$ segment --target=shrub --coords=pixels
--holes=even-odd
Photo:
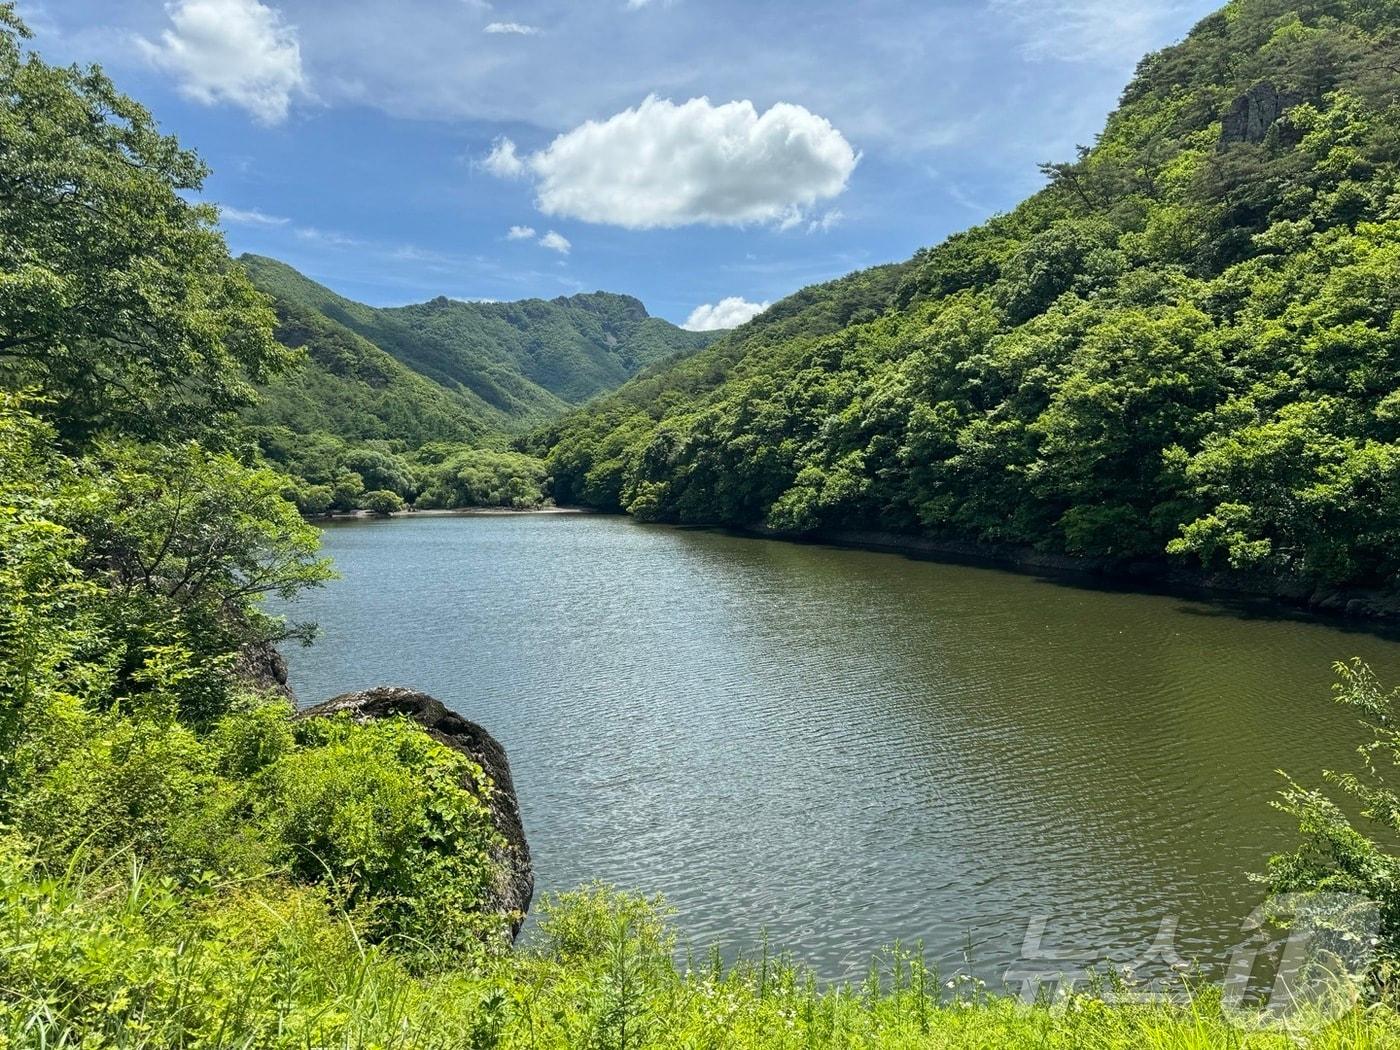
[[[298,725],[299,746],[263,769],[248,789],[254,822],[292,876],[302,882],[327,882],[346,907],[357,914],[372,940],[398,939],[398,948],[413,957],[469,951],[497,931],[499,920],[480,911],[497,872],[490,853],[502,843],[486,808],[493,787],[480,767],[457,752],[435,741],[411,720],[387,720],[362,726],[342,718],[311,720]]]
[[[1338,789],[1371,829],[1369,835],[1356,827],[1345,811],[1322,791],[1305,788],[1290,778],[1278,807],[1297,819],[1301,838],[1297,849],[1271,857],[1267,882],[1274,893],[1321,891],[1354,895],[1378,903],[1381,927],[1373,973],[1377,988],[1393,998],[1400,992],[1400,856],[1394,845],[1400,829],[1400,793],[1393,785],[1400,770],[1400,687],[1386,691],[1372,670],[1358,659],[1349,664],[1336,664],[1335,700],[1359,712],[1370,739],[1357,746],[1361,769],[1356,773],[1325,771],[1324,780]]]
[[[365,493],[361,498],[360,503],[361,507],[377,515],[386,516],[404,510],[404,501],[397,493],[386,490],[374,490]]]

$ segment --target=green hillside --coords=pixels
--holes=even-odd
[[[705,348],[721,333],[691,333],[650,315],[636,298],[601,292],[546,301],[537,299],[510,303],[469,303],[440,298],[417,306],[377,309],[345,298],[276,260],[246,254],[239,261],[254,285],[273,299],[278,343],[303,353],[300,365],[262,385],[259,399],[242,412],[247,437],[292,481],[291,491],[305,513],[372,507],[391,511],[409,502],[426,507],[537,505],[546,498],[544,465],[532,457],[500,451],[511,436],[559,416],[597,394],[619,386],[646,366]]]
[[[240,260],[257,287],[273,297],[280,321],[279,340],[308,350],[308,365],[299,373],[270,385],[251,419],[260,424],[285,426],[297,432],[326,431],[348,439],[392,438],[414,446],[435,440],[466,440],[492,431],[519,432],[623,383],[648,363],[708,345],[714,334],[686,332],[649,314],[635,298],[600,292],[568,298],[501,303],[468,303],[440,298],[414,307],[379,309],[346,299],[278,261],[246,254]]]
[[[504,359],[522,376],[560,400],[575,405],[622,384],[643,367],[681,352],[693,352],[713,342],[716,334],[689,332],[649,315],[639,299],[601,292],[548,300],[533,299],[506,303],[468,302],[439,298],[423,304],[378,312],[387,325],[403,325],[408,338],[394,341],[392,352],[426,374],[469,383],[471,363],[478,358]]]
[[[245,412],[245,418],[254,425],[288,428],[300,433],[325,432],[350,440],[400,440],[414,447],[435,440],[473,440],[491,424],[500,422],[497,412],[461,389],[450,389],[420,375],[374,344],[313,308],[280,295],[275,300],[278,341],[286,347],[305,351],[304,366],[268,385],[261,400]]]
[[[1239,0],[1203,21],[1184,42],[1145,59],[1096,143],[1070,162],[1043,166],[1049,184],[1012,212],[954,237],[899,266],[853,276],[783,301],[703,354],[643,378],[539,434],[560,497],[658,520],[770,526],[797,532],[861,528],[1037,548],[1117,560],[1150,560],[1265,575],[1316,598],[1339,586],[1391,589],[1400,565],[1400,72],[1400,10],[1394,3]]]

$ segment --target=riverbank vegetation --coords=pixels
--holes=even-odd
[[[377,440],[351,443],[329,433],[299,434],[284,428],[256,428],[244,433],[253,439],[262,458],[286,477],[285,493],[307,517],[372,508],[371,493],[388,493],[401,504],[423,509],[451,509],[477,507],[536,509],[550,502],[547,466],[539,457],[502,448],[435,440],[410,450],[404,442]]]
[[[986,995],[977,985],[931,973],[913,956],[891,955],[880,978],[852,988],[821,987],[789,961],[680,965],[660,906],[599,888],[568,895],[549,908],[529,948],[508,948],[509,917],[486,909],[499,833],[488,815],[494,786],[479,766],[405,720],[296,719],[287,698],[255,667],[313,630],[268,613],[264,599],[292,597],[331,575],[273,460],[303,479],[290,492],[392,508],[408,491],[434,502],[527,500],[545,478],[536,460],[431,441],[411,455],[368,435],[353,446],[303,435],[276,452],[238,428],[268,385],[295,368],[301,351],[275,339],[280,319],[227,252],[209,207],[192,203],[205,169],[97,70],[52,67],[30,50],[12,5],[0,4],[0,618],[0,1047],[150,1048],[280,1047],[1063,1046],[1295,1046],[1290,1033],[1241,1034],[1207,993],[1190,1005],[1110,1006],[1091,996],[1036,1007]],[[1400,1033],[1390,1008],[1374,1005],[1317,1025],[1310,1046],[1392,1046]],[[843,325],[845,298],[816,296],[794,325]],[[898,270],[848,281],[853,296],[878,295]]]
[[[366,946],[353,922],[314,892],[269,881],[238,884],[211,879],[191,893],[139,869],[37,871],[8,843],[0,854],[0,926],[10,950],[0,955],[0,983],[12,993],[0,1002],[0,1046],[95,1046],[150,1050],[186,1047],[538,1048],[619,1050],[648,1047],[804,1048],[808,1047],[1140,1050],[1144,1047],[1352,1050],[1393,1046],[1400,1037],[1400,1023],[1388,1008],[1357,1009],[1335,1019],[1300,1018],[1293,1030],[1260,1031],[1237,1025],[1209,992],[1187,1005],[1110,1006],[1088,993],[1037,1006],[986,994],[973,981],[942,980],[914,955],[892,952],[861,984],[840,989],[821,986],[785,958],[756,959],[730,967],[707,961],[683,969],[675,961],[674,936],[656,903],[593,888],[566,895],[549,906],[529,947],[470,968],[451,956],[426,973],[383,946]]]
[[[235,885],[272,872],[356,917],[366,943],[397,941],[406,960],[431,952],[467,953],[499,940],[479,903],[495,874],[488,859],[495,831],[486,814],[492,787],[478,767],[407,724],[358,725],[322,720],[294,722],[288,701],[246,672],[278,645],[308,638],[311,630],[267,613],[265,598],[287,599],[331,576],[316,533],[282,495],[286,482],[231,436],[237,412],[256,401],[256,386],[294,366],[294,353],[272,339],[274,318],[213,229],[214,212],[181,196],[199,188],[204,169],[98,71],[52,67],[23,47],[27,29],[0,4],[0,175],[4,188],[0,217],[0,363],[5,389],[0,390],[0,829],[14,858],[51,870],[133,864],[181,900],[215,877]],[[18,971],[0,996],[7,1004],[38,990]],[[125,966],[120,955],[82,961],[99,974]],[[0,954],[11,962],[22,931],[11,926]]]
[[[245,254],[237,263],[255,288],[270,297],[277,343],[298,353],[288,368],[262,379],[256,399],[239,413],[245,439],[292,479],[290,493],[307,515],[388,507],[393,492],[404,504],[436,509],[474,506],[531,508],[549,499],[545,467],[532,457],[506,451],[511,437],[553,418],[660,361],[699,350],[714,341],[718,333],[691,333],[653,316],[635,298],[603,292],[512,303],[466,302],[442,298],[409,307],[375,308],[346,299],[276,260]]]
[[[557,498],[663,521],[769,527],[794,532],[862,529],[1012,545],[1120,561],[1145,560],[1269,577],[1304,595],[1349,587],[1393,594],[1400,565],[1400,414],[1400,210],[1400,16],[1392,4],[1341,0],[1234,0],[1176,45],[1144,59],[1097,142],[1070,162],[1045,165],[1049,185],[1017,208],[892,267],[853,276],[782,302],[706,352],[639,380],[543,431],[533,447],[547,458]]]

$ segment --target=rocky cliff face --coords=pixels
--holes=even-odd
[[[412,718],[434,739],[477,762],[495,785],[488,806],[505,843],[494,858],[499,874],[486,909],[510,917],[512,937],[519,932],[532,899],[534,887],[533,867],[505,749],[482,727],[447,709],[441,702],[426,694],[401,687],[383,687],[345,694],[298,712],[298,719],[346,714],[361,722],[397,716]]]
[[[1259,143],[1264,141],[1269,131],[1282,115],[1299,102],[1297,97],[1278,90],[1273,83],[1265,81],[1256,84],[1234,99],[1230,107],[1222,116],[1222,127],[1219,142],[1220,149],[1237,142]]]

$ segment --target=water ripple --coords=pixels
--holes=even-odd
[[[995,982],[1019,949],[1029,920],[1042,915],[1057,946],[1126,958],[1150,942],[1164,917],[1179,917],[1179,949],[1207,961],[1223,954],[1257,894],[1246,878],[1289,833],[1270,805],[1279,766],[1303,775],[1349,762],[1353,727],[1327,700],[1331,661],[1361,654],[1391,678],[1400,672],[1400,650],[1389,641],[1309,623],[1199,615],[1205,608],[1176,598],[1080,590],[991,570],[654,527],[603,517],[418,518],[328,528],[325,545],[345,578],[303,601],[295,615],[320,621],[324,635],[313,649],[289,653],[295,686],[306,701],[379,682],[417,685],[490,728],[510,751],[542,892],[598,878],[669,897],[694,948],[753,946],[762,930],[830,975],[858,975],[879,946],[923,939],[930,959],[962,966],[970,943],[974,969]]]

